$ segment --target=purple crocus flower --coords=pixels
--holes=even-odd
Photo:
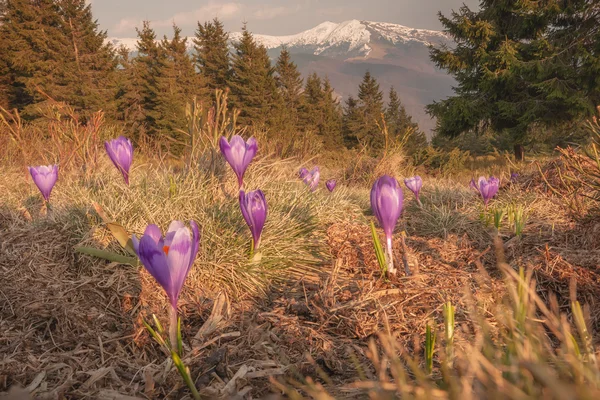
[[[298,174],[301,179],[304,179],[309,173],[308,169],[306,168],[301,168]]]
[[[325,182],[327,183],[325,184],[328,190],[332,193],[335,188],[337,183],[335,179],[331,179]]]
[[[147,226],[143,236],[138,240],[136,236],[132,235],[133,247],[141,262],[146,269],[155,279],[165,291],[171,304],[170,337],[172,347],[177,343],[177,305],[179,296],[186,278],[198,252],[200,236],[198,226],[195,221],[190,221],[191,232],[181,221],[172,221],[163,239],[160,227],[153,224]]]
[[[243,188],[243,177],[248,166],[256,154],[258,148],[256,140],[252,137],[247,140],[247,143],[240,135],[234,135],[229,143],[224,136],[220,138],[219,144],[221,152],[234,171],[238,179],[239,187]]]
[[[495,196],[499,190],[500,180],[492,176],[488,180],[483,176],[481,176],[476,184],[473,178],[471,182],[471,186],[478,190],[484,201],[485,207],[487,207],[489,200]]]
[[[512,173],[511,174],[510,179],[512,182],[516,182],[519,176],[519,174],[514,172]]]
[[[40,191],[46,202],[48,202],[52,190],[58,178],[58,165],[50,165],[46,166],[28,167],[29,171],[34,182]]]
[[[310,190],[314,192],[318,186],[318,185],[320,178],[320,168],[316,165],[303,179],[304,183],[308,185],[310,189]]]
[[[371,191],[371,205],[373,212],[384,231],[386,238],[388,261],[388,272],[392,274],[396,273],[393,263],[392,248],[392,235],[403,208],[403,192],[396,179],[385,174],[377,180],[374,184]]]
[[[251,232],[253,239],[253,250],[256,250],[260,247],[261,235],[267,215],[267,203],[264,195],[261,190],[257,190],[246,193],[244,191],[240,191],[239,196],[240,207],[243,216]]]
[[[129,171],[132,163],[133,155],[133,147],[131,141],[127,138],[123,136],[119,136],[118,138],[105,142],[105,148],[109,157],[115,166],[122,174],[127,185],[129,185]]]
[[[406,178],[405,177],[404,182],[407,188],[413,192],[419,205],[422,206],[419,196],[423,183],[422,178],[419,176],[413,176],[415,177]]]

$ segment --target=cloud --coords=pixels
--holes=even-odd
[[[150,20],[150,23],[153,28],[163,28],[172,26],[174,23],[180,27],[185,27],[194,25],[199,21],[206,21],[216,17],[223,19],[227,19],[238,15],[242,9],[242,4],[233,2],[221,3],[210,2],[210,3],[194,10],[183,12],[179,12],[168,18],[159,20]],[[142,25],[142,19],[136,18],[124,18],[119,21],[113,29],[115,33],[122,33],[133,29]]]
[[[298,12],[301,8],[300,4],[293,7],[284,7],[280,6],[276,7],[272,7],[265,5],[261,6],[252,13],[252,18],[259,20],[268,20]]]

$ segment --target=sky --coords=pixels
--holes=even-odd
[[[295,34],[311,28],[325,21],[340,22],[352,19],[394,23],[416,28],[442,30],[436,12],[441,11],[448,16],[451,10],[457,10],[463,3],[475,10],[480,0],[295,0],[252,0],[248,1],[178,0],[91,0],[94,17],[98,20],[101,29],[107,30],[110,37],[136,37],[135,27],[140,27],[143,20],[149,20],[159,36],[170,33],[173,22],[177,23],[185,35],[193,35],[198,20],[202,22],[217,17],[223,21],[228,31],[239,31],[244,21],[248,23],[248,29],[253,33],[273,35]]]

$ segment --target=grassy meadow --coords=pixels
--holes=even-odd
[[[99,204],[109,218],[139,236],[151,222],[165,229],[172,220],[196,220],[201,228],[200,251],[184,287],[179,304],[186,364],[202,398],[389,398],[450,399],[505,398],[594,399],[600,397],[600,369],[596,347],[600,316],[600,227],[590,186],[576,185],[576,157],[549,158],[515,165],[502,156],[470,161],[457,170],[425,170],[413,167],[397,148],[380,159],[364,159],[352,153],[341,157],[279,158],[265,141],[259,141],[259,152],[245,175],[245,187],[264,191],[269,207],[260,260],[249,259],[251,235],[240,214],[236,178],[214,146],[216,136],[232,132],[203,127],[191,131],[193,140],[181,159],[168,156],[164,150],[142,143],[136,146],[129,187],[105,155],[102,142],[116,133],[99,122],[97,131],[71,124],[51,126],[46,137],[15,124],[0,144],[6,150],[0,172],[0,391],[42,399],[94,398],[99,399],[192,398],[171,360],[152,339],[142,324],[154,315],[166,325],[168,299],[144,267],[103,260],[77,251],[81,245],[126,254],[92,205]],[[393,240],[398,264],[402,254],[401,235],[406,234],[406,258],[414,275],[383,276],[376,260],[369,224],[373,219],[369,199],[372,182],[385,172],[400,180],[418,173],[423,177],[422,208],[405,188],[404,210]],[[64,159],[48,209],[28,173],[25,165],[47,163]],[[470,178],[485,174],[501,177],[501,189],[486,211],[478,194],[468,186]],[[338,187],[330,194],[322,183],[313,194],[297,176],[298,168],[321,164],[321,181],[337,177]],[[522,233],[515,234],[515,209],[521,213]],[[493,213],[504,211],[495,229]],[[511,183],[510,174],[516,170],[520,176]]]

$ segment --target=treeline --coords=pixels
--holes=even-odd
[[[367,72],[358,89],[357,97],[349,97],[342,105],[328,79],[314,73],[303,79],[288,50],[283,49],[273,65],[266,48],[257,42],[244,25],[240,39],[231,48],[229,34],[218,19],[198,24],[194,37],[190,39],[182,36],[181,29],[174,25],[171,37],[158,37],[147,21],[137,30],[138,38],[135,54],[123,47],[116,49],[106,41],[106,32],[100,30],[85,0],[0,0],[0,107],[19,110],[23,118],[33,120],[42,115],[45,107],[58,101],[71,105],[84,122],[94,111],[103,110],[107,118],[121,122],[129,135],[136,140],[141,135],[157,138],[171,137],[173,143],[181,142],[186,122],[186,106],[194,97],[206,104],[211,104],[216,89],[229,91],[229,104],[239,110],[238,124],[265,133],[274,139],[292,141],[307,136],[318,139],[323,149],[364,147],[375,153],[383,148],[385,140],[382,132],[387,126],[388,140],[402,140],[410,149],[426,144],[425,136],[407,113],[394,89],[390,90],[386,106],[377,80]]]

